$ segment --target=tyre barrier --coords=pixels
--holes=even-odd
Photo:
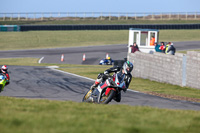
[[[129,30],[129,28],[134,28],[151,29],[169,29],[200,29],[200,24],[140,24],[136,25],[20,25],[20,31],[27,31],[50,30]]]

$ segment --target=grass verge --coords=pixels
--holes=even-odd
[[[0,32],[0,44],[1,50],[6,50],[27,49],[34,49],[47,48],[68,47],[72,47],[89,46],[100,45],[121,44],[127,44],[128,42],[128,30],[92,30],[88,31],[39,31],[17,32]],[[200,30],[160,30],[159,36],[159,40],[167,42],[172,41],[200,41]]]
[[[0,113],[0,128],[2,133],[28,133],[57,133],[55,132],[64,133],[73,133],[88,132],[97,133],[101,132],[108,133],[112,132],[119,133],[161,133],[181,133],[186,132],[195,133],[200,130],[200,111],[173,110],[152,108],[150,107],[145,107],[122,105],[102,105],[83,103],[79,103],[67,101],[34,100],[26,99],[22,99],[7,97],[0,97],[0,104],[1,108]]]

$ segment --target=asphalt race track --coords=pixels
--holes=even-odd
[[[64,73],[48,68],[42,67],[19,66],[9,66],[10,75],[11,79],[11,83],[7,86],[6,86],[4,91],[0,93],[0,96],[7,96],[23,98],[45,99],[56,100],[65,100],[72,101],[81,102],[83,96],[88,89],[93,83],[94,81]],[[177,109],[194,110],[200,110],[200,103],[196,103],[184,101],[173,100],[159,97],[141,93],[129,90],[125,93],[122,92],[122,101],[119,103],[112,101],[111,104],[122,104],[144,106],[149,106],[161,108]]]
[[[126,44],[117,44],[119,45],[115,45],[95,46],[82,47],[62,48],[50,49],[22,50],[2,51],[0,51],[0,58],[8,58],[25,57],[29,57],[42,58],[41,63],[47,63],[66,64],[85,64],[98,65],[100,60],[106,57],[106,54],[110,54],[108,55],[114,60],[122,60],[127,57],[128,45]],[[183,50],[200,49],[200,42],[198,41],[190,41],[188,42],[174,42],[174,46],[175,46],[177,51]],[[87,55],[86,56],[86,61],[84,62],[82,61],[83,57],[83,54]],[[61,55],[64,54],[64,60],[65,61],[61,62]]]
[[[7,96],[25,98],[43,99],[58,100],[63,100],[81,102],[82,98],[84,94],[93,83],[95,81],[80,77],[79,77],[52,69],[44,67],[22,66],[8,66],[10,74],[11,80],[9,85],[5,87],[4,91],[0,93],[0,96]],[[43,63],[48,63],[57,62],[64,63],[60,61],[60,57],[55,57],[63,53],[67,57],[70,56],[69,60],[68,59],[64,60],[74,64],[83,64],[82,59],[82,52],[86,52],[86,61],[88,56],[88,64],[96,64],[101,57],[105,57],[105,54],[114,55],[112,59],[123,59],[126,55],[127,51],[127,46],[121,45],[116,45],[115,47],[111,46],[84,47],[80,48],[47,49],[37,50],[29,50],[7,51],[0,51],[0,58],[21,57],[34,57],[39,58],[44,57]],[[174,100],[146,94],[141,93],[134,91],[129,90],[125,93],[122,92],[122,101],[119,103],[112,101],[111,104],[124,104],[136,106],[149,106],[161,108],[177,109],[192,110],[200,110],[200,103],[196,103],[185,101]],[[185,42],[179,45],[174,43],[177,49],[181,49],[181,47]],[[199,45],[197,47],[197,42],[192,46],[194,46],[200,49],[200,43],[198,42]],[[81,56],[81,60],[76,60],[79,54]],[[69,55],[71,54],[74,56]],[[187,49],[187,47],[184,48]],[[93,54],[94,52],[95,56]]]

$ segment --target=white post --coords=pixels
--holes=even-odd
[[[169,15],[169,19],[171,20],[171,12]]]
[[[145,14],[144,12],[143,20],[145,20]]]
[[[34,12],[34,20],[36,20],[36,14]]]
[[[197,19],[197,12],[195,12],[195,19]]]
[[[180,14],[178,12],[178,20],[180,20]]]
[[[43,14],[42,12],[41,20],[43,20]]]
[[[152,13],[152,21],[154,18],[154,13]]]
[[[6,15],[7,14],[4,14],[3,21],[5,21]]]
[[[188,17],[187,11],[186,14],[186,21]]]
[[[11,14],[10,21],[12,21],[13,14]]]
[[[135,21],[137,19],[136,14],[135,12]]]
[[[20,14],[18,12],[18,22],[20,19]]]

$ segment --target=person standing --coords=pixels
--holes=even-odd
[[[150,46],[154,46],[155,41],[155,37],[153,36],[152,35],[150,42]]]
[[[162,50],[160,50],[160,46],[162,46],[157,43],[153,44],[155,45],[155,51],[158,52],[162,52]]]
[[[4,65],[1,67],[0,74],[1,74],[5,76],[6,78],[6,82],[7,80],[6,84],[7,86],[10,82],[10,77],[8,71],[7,72],[8,69],[6,65]]]
[[[135,41],[132,47],[131,53],[133,53],[140,50],[139,49],[139,48],[137,44],[136,43]]]
[[[159,49],[164,53],[165,53],[165,46],[164,42],[161,42],[161,45]]]
[[[174,55],[176,51],[175,46],[174,48],[173,43],[169,42],[166,46],[165,54],[166,53],[167,54]]]

